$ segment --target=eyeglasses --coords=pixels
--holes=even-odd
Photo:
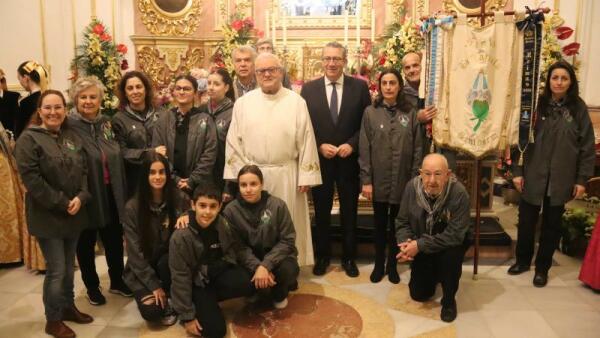
[[[256,69],[256,74],[262,76],[268,73],[271,74],[273,74],[277,72],[282,68],[279,67],[270,67],[266,68]]]
[[[53,106],[49,105],[46,105],[41,107],[41,109],[45,111],[53,111],[51,110],[58,111],[62,110],[66,107],[63,105],[55,105]]]
[[[331,63],[331,62],[335,63],[339,63],[343,61],[344,59],[340,57],[323,57],[322,60],[325,63]]]
[[[433,176],[434,178],[438,179],[442,177],[445,173],[441,171],[437,171],[433,172],[428,171],[420,170],[420,174],[425,177],[429,178]]]
[[[190,92],[194,89],[191,87],[187,86],[183,87],[179,86],[177,86],[173,89],[176,91]]]

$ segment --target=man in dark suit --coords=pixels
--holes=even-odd
[[[15,129],[15,119],[19,109],[18,105],[18,101],[20,94],[16,92],[8,91],[7,88],[6,79],[3,71],[0,68],[0,121],[6,130],[9,130],[14,133]]]
[[[315,234],[315,265],[312,272],[316,275],[322,275],[326,272],[331,256],[330,233],[331,213],[335,185],[337,189],[340,207],[340,219],[343,230],[343,245],[342,266],[348,276],[355,277],[359,275],[358,269],[355,263],[356,239],[355,233],[357,218],[358,197],[360,189],[358,155],[358,143],[360,126],[364,109],[371,103],[368,87],[365,81],[344,75],[343,71],[347,61],[347,50],[338,42],[330,42],[323,48],[322,61],[325,76],[309,82],[302,87],[301,96],[306,100],[314,130],[319,154],[323,185],[312,188],[312,193],[315,210],[316,225]]]

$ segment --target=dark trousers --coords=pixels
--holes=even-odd
[[[535,271],[543,273],[547,273],[552,264],[552,256],[558,245],[561,235],[561,230],[562,216],[565,210],[564,205],[554,206],[550,206],[550,202],[548,196],[543,200],[542,223],[539,241],[539,246],[535,262]],[[516,260],[518,264],[530,266],[534,250],[535,227],[537,223],[541,207],[529,203],[521,199],[519,205],[519,210],[518,233],[516,251]]]
[[[109,194],[111,201],[110,203],[111,207],[111,223],[99,229],[87,229],[81,232],[77,247],[77,257],[80,267],[82,279],[85,285],[88,290],[98,288],[100,284],[95,264],[95,246],[98,232],[104,246],[109,275],[111,284],[116,286],[122,283],[122,275],[124,268],[124,264],[123,259],[124,255],[123,250],[123,228],[119,221],[118,214],[113,196]]]
[[[202,328],[202,336],[214,338],[217,337],[224,337],[226,333],[226,325],[225,318],[219,306],[218,302],[228,299],[252,295],[254,292],[254,287],[250,281],[250,276],[244,268],[236,265],[230,265],[218,275],[213,277],[205,287],[194,286],[192,292],[192,299],[195,307],[196,317]]]
[[[153,295],[153,290],[143,289],[134,291],[134,297],[141,315],[146,321],[155,322],[161,319],[165,310],[155,303],[149,304],[144,304],[143,299]],[[161,286],[167,295],[170,295],[170,288],[171,280],[170,271],[168,263],[168,253],[158,259],[156,266],[153,266],[157,276],[161,282]]]
[[[271,294],[274,301],[279,302],[284,300],[288,296],[290,289],[292,285],[296,285],[299,272],[299,267],[298,263],[296,259],[288,257],[282,260],[277,267],[274,268],[272,272],[275,277],[276,285],[271,288]]]
[[[395,262],[398,251],[395,230],[395,219],[399,211],[399,205],[382,202],[375,202],[374,200],[373,204],[375,228],[375,264],[383,264],[385,260],[386,243],[388,246],[388,264],[393,261]]]
[[[331,254],[330,232],[331,218],[331,211],[333,203],[334,189],[334,184],[337,189],[340,207],[340,221],[343,231],[343,259],[354,259],[356,254],[356,236],[355,232],[357,220],[357,215],[358,197],[360,190],[360,183],[358,175],[355,176],[346,174],[342,175],[341,168],[332,168],[324,169],[323,176],[323,184],[315,187],[311,189],[314,204],[316,225],[315,232],[315,254],[317,258],[329,258]]]
[[[62,310],[74,304],[74,285],[73,281],[74,277],[74,268],[75,248],[77,244],[77,236],[71,238],[37,238],[39,244],[46,262],[47,269],[44,277],[43,292],[43,300],[45,311],[45,316],[48,321],[56,321],[62,319]]]
[[[430,254],[426,254],[421,252],[417,254],[411,264],[411,276],[409,286],[410,294],[412,299],[421,302],[428,300],[434,295],[437,283],[441,283],[443,292],[441,303],[443,307],[455,305],[455,295],[458,290],[459,282],[462,272],[462,264],[468,245],[464,244],[463,245],[449,248],[439,252]]]

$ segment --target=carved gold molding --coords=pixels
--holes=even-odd
[[[226,23],[228,20],[230,13],[230,5],[228,0],[217,0],[215,4],[215,22],[214,31],[221,31],[221,28],[222,24]]]
[[[181,11],[174,13],[167,12],[163,10],[156,4],[155,0],[138,0],[138,5],[143,23],[150,32],[155,35],[166,36],[187,36],[191,34],[198,28],[200,21],[200,15],[202,11],[201,0],[189,0],[186,6]]]
[[[286,25],[288,29],[293,28],[343,28],[345,21],[345,15],[328,15],[324,16],[286,16]],[[363,28],[368,28],[371,24],[371,13],[373,10],[373,0],[368,0],[364,1],[361,1],[360,12],[360,26]],[[281,6],[282,0],[272,0],[272,8],[276,8],[275,22],[276,28],[281,28],[283,23],[283,16],[285,15],[282,4]],[[349,27],[352,29],[355,25],[356,15],[349,15]]]
[[[171,44],[148,46],[140,46],[137,50],[137,61],[141,68],[151,79],[159,87],[163,87],[168,86],[173,78],[179,74],[188,73],[192,68],[201,66],[205,57],[204,50],[200,47],[191,47],[183,41],[183,43],[177,44]]]

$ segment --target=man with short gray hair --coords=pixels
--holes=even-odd
[[[253,47],[247,45],[243,45],[234,49],[231,54],[234,67],[235,75],[233,83],[234,85],[234,92],[236,100],[248,92],[256,88],[256,81],[254,69],[254,64],[257,54]]]
[[[258,55],[255,62],[255,71],[259,88],[248,93],[235,102],[230,127],[227,135],[224,174],[225,179],[236,180],[239,171],[244,165],[255,164],[262,170],[264,178],[264,190],[285,201],[293,221],[296,233],[296,247],[298,251],[298,262],[300,266],[313,264],[313,255],[310,222],[308,211],[307,192],[309,187],[321,184],[321,177],[316,146],[312,127],[305,101],[295,92],[282,87],[282,66],[278,57],[270,53],[263,53]]]

